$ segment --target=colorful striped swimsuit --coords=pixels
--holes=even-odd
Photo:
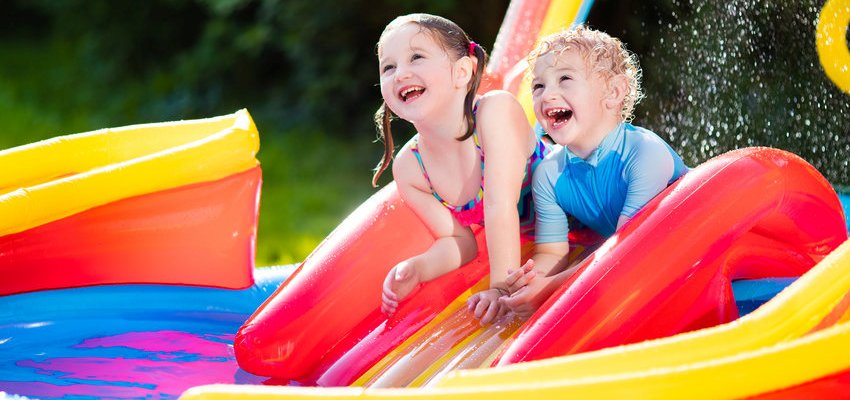
[[[434,189],[427,172],[418,149],[418,134],[411,140],[410,148],[417,160],[433,196],[444,205],[464,227],[473,224],[484,225],[484,153],[475,130],[473,130],[472,138],[480,155],[482,174],[480,187],[476,197],[465,204],[460,206],[453,205],[445,201]],[[535,224],[531,185],[533,172],[539,163],[551,149],[546,144],[538,138],[534,151],[528,159],[522,184],[518,206],[520,229],[520,235],[533,237],[534,225]],[[472,111],[474,116],[478,106]]]

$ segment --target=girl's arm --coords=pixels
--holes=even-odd
[[[479,138],[485,155],[484,186],[485,200],[485,228],[490,265],[490,288],[507,289],[506,282],[508,268],[515,268],[519,265],[520,255],[519,219],[517,207],[528,157],[532,149],[534,137],[526,116],[521,106],[511,93],[503,91],[492,91],[481,97],[476,120]]]
[[[426,183],[417,181],[424,179],[412,154],[406,146],[400,152],[393,164],[393,174],[401,196],[423,222],[436,239],[435,241],[425,252],[407,259],[394,266],[385,279],[383,288],[382,309],[390,315],[394,312],[399,302],[409,295],[419,283],[429,281],[451,271],[472,260],[478,252],[474,235],[470,229],[459,224],[447,209],[435,199],[431,193],[421,186]]]

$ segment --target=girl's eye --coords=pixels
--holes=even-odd
[[[394,68],[394,65],[388,64],[383,67],[382,72],[386,72],[389,71]]]

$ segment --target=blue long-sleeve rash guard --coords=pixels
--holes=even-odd
[[[540,243],[566,242],[569,228],[566,215],[571,215],[590,228],[607,237],[616,231],[619,215],[631,217],[650,200],[670,184],[689,171],[680,156],[665,142],[652,131],[623,122],[615,130],[608,134],[599,146],[586,160],[577,156],[563,146],[559,146],[542,161],[534,174],[533,187],[534,202],[537,212],[535,242]]]

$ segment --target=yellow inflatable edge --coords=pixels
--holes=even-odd
[[[846,37],[848,26],[850,22],[850,6],[846,0],[829,0],[823,7],[818,17],[816,31],[816,46],[820,62],[828,78],[832,80],[844,93],[850,94],[850,53]]]
[[[0,170],[15,172],[0,177],[0,236],[16,233],[75,214],[88,209],[122,199],[196,183],[216,180],[259,165],[255,156],[259,148],[259,139],[256,127],[248,111],[244,109],[229,115],[205,119],[135,125],[63,136],[5,150],[0,151]]]

